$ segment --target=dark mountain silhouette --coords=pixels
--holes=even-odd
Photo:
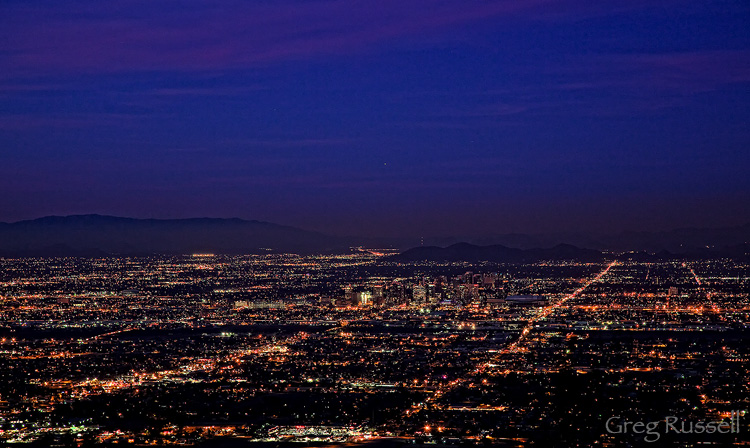
[[[162,220],[156,219],[136,219],[97,215],[54,216],[13,223],[0,223],[0,256],[11,257],[34,256],[79,256],[173,254],[203,252],[237,254],[280,252],[303,253],[344,252],[351,246],[363,245],[371,247],[398,247],[405,249],[419,244],[419,240],[409,239],[337,237],[266,222],[232,219],[203,218]],[[623,256],[641,260],[690,259],[725,257],[747,259],[750,239],[750,223],[742,226],[707,229],[678,229],[666,232],[628,232],[615,235],[556,234],[538,235],[511,234],[471,238],[428,238],[424,241],[431,245],[408,250],[402,254],[404,262],[410,259],[471,261],[484,260],[507,262],[576,259],[594,261],[602,255],[595,250],[633,253]]]
[[[429,261],[440,262],[480,262],[484,261],[502,263],[525,263],[546,260],[574,260],[586,262],[595,262],[604,260],[604,256],[600,251],[579,248],[571,245],[563,244],[547,249],[536,248],[527,250],[511,248],[501,245],[479,246],[466,243],[459,243],[443,248],[434,246],[426,247],[417,247],[387,258],[388,261],[401,262]]]
[[[644,250],[650,252],[659,252],[665,250],[674,253],[693,253],[705,249],[721,249],[750,243],[750,223],[739,226],[716,228],[683,228],[660,232],[626,232],[616,235],[600,238],[602,244],[606,249],[617,250]]]
[[[264,222],[236,219],[220,219],[208,218],[160,220],[156,219],[136,219],[97,215],[53,216],[33,220],[0,224],[0,256],[12,257],[27,256],[81,256],[159,254],[180,254],[204,252],[232,254],[268,253],[269,249],[274,252],[315,253],[346,250],[350,245],[345,239],[285,226]]]
[[[750,223],[742,225],[717,228],[681,228],[668,231],[650,232],[625,232],[609,234],[598,234],[579,232],[536,234],[503,234],[479,236],[463,236],[429,237],[422,239],[425,245],[444,247],[463,242],[479,246],[500,245],[513,248],[530,249],[541,247],[551,247],[563,243],[605,251],[645,251],[651,253],[666,251],[676,254],[695,253],[705,249],[715,250],[750,243]],[[413,247],[420,243],[419,239],[398,241],[398,247]]]

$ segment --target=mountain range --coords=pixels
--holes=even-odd
[[[567,244],[559,244],[551,248],[541,248],[525,249],[511,248],[501,245],[478,246],[467,243],[457,243],[447,247],[427,246],[413,248],[387,258],[389,262],[465,262],[472,263],[483,262],[506,263],[530,263],[542,261],[557,261],[598,262],[613,258],[643,262],[655,262],[673,260],[691,260],[725,258],[732,258],[738,260],[750,261],[750,244],[744,244],[714,248],[706,248],[683,252],[673,253],[665,250],[655,253],[650,253],[645,251],[609,252],[604,252],[592,249],[585,249]]]
[[[545,260],[574,260],[584,262],[598,262],[604,260],[604,254],[600,251],[589,249],[583,249],[567,244],[560,244],[548,249],[542,249],[538,248],[525,250],[498,245],[480,246],[464,243],[458,243],[444,248],[432,246],[412,248],[389,258],[389,261],[404,262],[429,261],[440,262],[465,262],[474,263],[483,261],[501,263],[530,263]]]
[[[54,216],[11,223],[0,223],[0,257],[50,256],[86,256],[209,253],[234,254],[251,254],[275,252],[306,253],[334,253],[348,252],[351,246],[390,247],[404,250],[420,244],[418,239],[363,238],[335,236],[277,224],[252,220],[208,218],[176,219],[136,219],[91,214],[93,215]],[[601,251],[636,252],[633,257],[715,256],[725,254],[734,257],[747,256],[750,239],[750,224],[740,226],[709,229],[691,228],[660,232],[630,232],[608,235],[570,234],[503,234],[478,238],[426,238],[427,246],[407,250],[401,254],[403,260],[436,259],[463,261],[492,260],[507,262],[543,259],[577,259],[594,261],[602,256]]]
[[[179,254],[199,253],[248,254],[275,252],[320,253],[344,250],[348,245],[345,239],[272,223],[234,219],[199,218],[189,219],[136,219],[97,215],[76,215],[63,217],[51,216],[32,220],[0,224],[0,255],[8,257],[39,256],[89,256],[112,255]]]
[[[680,228],[667,231],[645,232],[636,232],[632,231],[606,234],[599,234],[584,232],[576,232],[537,234],[514,233],[480,236],[460,236],[436,238],[425,238],[424,245],[447,246],[462,242],[478,245],[502,245],[515,248],[530,249],[541,247],[552,247],[561,243],[607,251],[646,251],[652,253],[667,251],[674,253],[682,253],[695,252],[704,249],[713,249],[750,243],[750,223],[744,225],[715,228]]]

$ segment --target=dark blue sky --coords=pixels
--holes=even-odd
[[[750,221],[750,3],[746,1],[421,0],[103,1],[46,1],[4,0],[0,12],[0,222],[56,214],[100,213],[136,217],[236,217],[265,220],[333,233],[373,235],[435,235],[584,230],[608,231],[732,225]]]

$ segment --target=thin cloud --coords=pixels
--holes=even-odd
[[[558,87],[563,90],[589,90],[619,88],[638,90],[646,89],[681,94],[688,94],[715,90],[725,85],[750,82],[750,50],[707,50],[699,51],[652,54],[601,55],[589,58],[557,72],[556,74],[577,79],[560,83]]]
[[[256,67],[288,60],[304,59],[324,55],[351,54],[381,43],[412,36],[425,36],[446,29],[500,18],[556,20],[572,19],[603,13],[601,7],[589,8],[576,1],[530,0],[512,0],[485,2],[471,2],[440,0],[322,0],[313,2],[287,1],[259,4],[255,2],[224,2],[220,4],[198,1],[120,2],[116,5],[106,2],[41,2],[31,6],[25,3],[5,5],[0,37],[5,44],[5,51],[0,57],[0,66],[7,76],[61,73],[90,73],[163,70],[192,71]],[[609,10],[627,7],[628,2],[609,2]]]
[[[120,126],[131,123],[141,117],[129,114],[105,113],[103,114],[77,114],[66,116],[39,116],[27,114],[9,115],[0,116],[0,131],[28,131],[42,129],[60,129],[87,128],[112,125]]]
[[[237,86],[235,87],[192,87],[170,88],[159,88],[150,90],[142,93],[150,95],[169,97],[192,96],[200,97],[207,96],[213,97],[220,96],[239,96],[268,89],[264,86]]]

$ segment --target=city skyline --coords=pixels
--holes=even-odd
[[[653,231],[689,227],[722,227],[750,223],[749,143],[750,91],[750,7],[744,2],[671,1],[654,5],[649,2],[511,1],[470,4],[449,1],[345,2],[331,0],[259,2],[190,3],[129,1],[115,4],[6,1],[0,9],[0,157],[0,223],[47,216],[95,213],[138,218],[239,217],[344,235],[482,235],[504,233]]]

